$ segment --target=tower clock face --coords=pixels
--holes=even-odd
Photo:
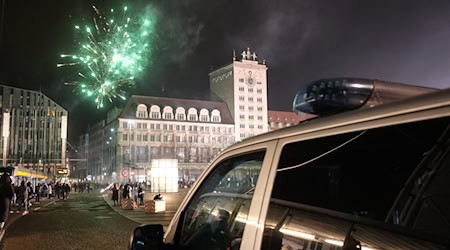
[[[248,71],[247,74],[246,78],[246,82],[249,86],[253,86],[256,82],[254,75],[252,71]]]

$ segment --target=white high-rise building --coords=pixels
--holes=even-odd
[[[210,73],[210,81],[211,99],[219,98],[227,104],[233,118],[235,125],[235,142],[259,134],[264,133],[268,131],[268,110],[267,77],[267,67],[264,61],[260,63],[257,59],[256,53],[247,48],[247,50],[242,52],[242,60],[237,60],[235,55],[233,55],[233,63],[218,69]]]

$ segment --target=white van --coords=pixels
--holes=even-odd
[[[132,249],[318,249],[447,249],[450,245],[450,88],[367,109],[360,109],[313,120],[306,123],[247,139],[224,150],[209,166],[192,188],[174,216],[163,237],[162,225],[149,225],[138,227],[130,244]]]

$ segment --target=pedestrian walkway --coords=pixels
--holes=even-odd
[[[20,211],[18,207],[14,205],[11,208],[10,213],[8,216],[7,222],[5,226],[5,232],[9,226],[10,225],[15,221],[20,218],[36,211],[40,210],[40,209],[51,205],[54,204],[60,200],[57,198],[49,199],[45,197],[41,198],[40,198],[40,202],[38,203],[37,203],[33,200],[32,200],[31,204],[33,205],[28,208],[28,213],[24,213]]]
[[[113,202],[106,191],[103,195],[104,200],[108,203],[110,207],[118,213],[129,219],[134,221],[140,224],[162,224],[165,230],[166,229],[175,213],[183,200],[186,196],[189,190],[190,189],[179,189],[179,191],[174,193],[161,193],[161,194],[166,202],[166,209],[164,212],[152,213],[146,213],[144,210],[144,206],[140,206],[132,210],[125,210],[120,207],[122,206],[114,206]],[[151,193],[148,191],[146,191],[144,197],[144,201],[152,200],[157,193]]]

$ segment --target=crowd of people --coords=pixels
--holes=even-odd
[[[131,183],[121,184],[119,185],[115,183],[111,186],[111,189],[110,189],[112,193],[111,198],[113,200],[114,206],[120,205],[124,199],[133,199],[136,203],[137,206],[144,206],[144,195],[145,193],[144,188],[144,184],[142,183]]]
[[[24,215],[29,213],[29,208],[35,204],[39,204],[42,198],[67,200],[69,197],[72,190],[75,192],[81,193],[86,191],[91,192],[92,188],[90,183],[82,182],[75,182],[71,183],[54,181],[37,183],[34,187],[31,182],[23,180],[17,183],[12,181],[11,177],[7,174],[0,175],[0,238],[2,237],[9,213],[20,213]]]

